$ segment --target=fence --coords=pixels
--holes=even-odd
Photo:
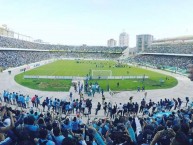
[[[70,80],[74,79],[75,80],[86,80],[86,77],[82,77],[72,76],[36,76],[28,75],[24,75],[24,79],[59,79]]]
[[[24,79],[59,79],[70,80],[74,79],[72,80],[85,80],[89,78],[85,77],[71,76],[42,76],[28,75],[24,75]],[[99,77],[95,76],[90,78],[91,79],[120,79],[118,80],[123,79],[121,80],[128,79],[147,79],[150,77],[148,76],[105,76],[107,77],[103,76]]]

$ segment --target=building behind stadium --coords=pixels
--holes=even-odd
[[[129,36],[126,32],[122,32],[119,36],[119,46],[122,47],[129,47]]]

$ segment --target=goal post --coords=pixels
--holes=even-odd
[[[92,76],[95,77],[100,77],[105,76],[103,77],[112,76],[112,71],[110,70],[92,70]]]

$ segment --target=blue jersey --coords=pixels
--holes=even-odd
[[[78,130],[79,128],[79,123],[77,121],[73,121],[71,122],[72,130]]]
[[[8,97],[8,94],[10,94],[6,91],[4,91],[4,95],[3,93],[4,97]]]
[[[60,101],[57,101],[56,106],[59,107],[60,105]]]
[[[13,101],[14,100],[16,95],[13,93],[12,96]]]
[[[56,106],[57,103],[55,99],[53,102],[53,106]]]
[[[67,123],[69,124],[62,124],[62,129],[67,130],[71,130],[72,129],[71,122]]]
[[[24,96],[21,96],[20,98],[22,103],[26,103],[25,102]]]
[[[18,102],[21,102],[22,98],[21,97],[23,96],[19,95],[18,98]]]
[[[64,138],[64,136],[62,135],[58,135],[60,136],[54,136],[55,140],[56,140],[55,144],[57,145],[61,145]]]
[[[26,102],[29,102],[30,98],[28,95],[25,99]]]
[[[65,111],[66,109],[68,111],[70,107],[69,108],[69,104],[68,103],[65,107]]]
[[[8,96],[9,100],[13,99],[12,98],[12,96],[11,92]]]

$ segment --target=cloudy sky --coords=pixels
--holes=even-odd
[[[126,31],[130,36],[130,47],[136,46],[135,45],[136,34],[152,34],[156,39],[188,35],[193,35],[193,0],[0,0],[0,24],[7,24],[9,28],[17,32],[31,36],[35,39],[39,38],[47,42],[71,45],[80,45],[84,44],[91,45],[106,45],[107,39],[113,38],[117,40],[121,32]]]

